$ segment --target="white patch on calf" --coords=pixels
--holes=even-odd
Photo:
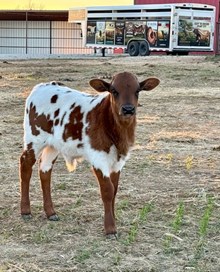
[[[42,154],[41,153],[40,165],[39,169],[43,172],[46,172],[52,169],[53,163],[53,162],[56,158],[58,155],[58,151],[52,147],[48,146],[44,148]]]
[[[108,153],[104,151],[99,151],[94,149],[90,146],[87,146],[86,151],[87,155],[87,159],[95,169],[97,169],[101,170],[101,171],[105,177],[110,177],[111,172],[116,172],[121,171],[121,170],[125,164],[126,160],[128,159],[129,155],[125,156],[122,156],[119,161],[118,159],[117,150],[115,146],[113,144],[110,149],[109,153]]]

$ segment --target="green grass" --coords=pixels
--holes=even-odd
[[[171,233],[167,234],[166,235],[164,242],[164,244],[165,252],[169,252],[172,251],[171,248],[171,244],[173,240],[174,237],[179,240],[183,240],[177,236],[179,231],[180,231],[183,223],[184,211],[185,210],[184,203],[181,201],[180,201],[177,207],[175,214],[175,216],[171,224]]]
[[[139,222],[142,223],[145,221],[146,221],[147,217],[149,213],[152,209],[152,204],[146,203],[143,207],[139,212]]]
[[[212,197],[208,197],[206,206],[203,214],[199,222],[198,233],[198,240],[195,247],[194,254],[192,258],[189,263],[192,268],[198,269],[199,263],[205,253],[205,249],[207,236],[209,230],[209,226],[210,220],[213,210],[214,206],[214,202]],[[203,271],[201,270],[195,270],[198,271]]]
[[[91,245],[81,246],[81,248],[80,249],[76,251],[76,255],[74,256],[74,260],[78,263],[84,264],[87,260],[93,257],[97,252],[99,245],[97,241],[93,241],[92,240]]]
[[[184,203],[181,201],[178,206],[177,208],[175,217],[172,223],[172,228],[175,234],[179,231],[181,227],[183,222],[184,210]]]
[[[76,256],[75,258],[76,262],[84,264],[86,260],[90,258],[92,254],[91,250],[87,249],[82,249],[78,251]]]
[[[210,219],[213,209],[213,199],[214,198],[210,197],[207,199],[207,203],[204,212],[199,221],[198,226],[198,237],[196,241],[193,243],[195,243],[195,247],[194,254],[190,262],[190,266],[194,267],[196,268],[199,260],[201,259],[204,250],[206,239],[205,239],[209,229],[209,225]],[[170,233],[167,233],[164,242],[164,248],[166,253],[171,253],[173,252],[172,245],[173,239],[176,238],[176,240],[183,241],[181,240],[183,239],[178,236],[181,232],[182,224],[183,226],[184,212],[185,208],[184,206],[184,202],[180,201],[176,210],[174,219],[173,220],[171,224],[171,229]]]
[[[207,205],[205,209],[204,213],[200,221],[199,226],[199,234],[200,238],[204,238],[206,235],[208,231],[208,227],[210,219],[213,209],[214,204],[213,202],[213,198],[209,197],[207,201]]]
[[[67,188],[67,184],[65,183],[61,183],[57,185],[56,188],[56,189],[61,190],[66,190]]]
[[[0,219],[2,219],[6,217],[10,216],[11,212],[11,209],[7,207],[8,208],[4,208],[0,209]]]
[[[143,225],[146,220],[149,213],[152,209],[152,204],[150,203],[146,203],[139,211],[137,216],[132,223],[127,236],[125,240],[125,244],[128,245],[134,242],[135,241],[138,234],[139,228]]]
[[[51,237],[50,237],[48,229],[41,229],[43,230],[38,230],[35,232],[33,234],[32,238],[34,243],[39,244],[45,243],[49,243],[51,241]]]
[[[120,219],[122,217],[123,211],[127,209],[129,205],[128,199],[125,199],[121,201],[117,204],[116,217],[118,219]]]

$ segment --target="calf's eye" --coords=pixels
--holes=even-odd
[[[135,96],[138,98],[140,90],[138,90],[135,92]]]
[[[111,92],[116,99],[119,95],[119,94],[114,88]]]

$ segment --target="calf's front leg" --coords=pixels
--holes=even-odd
[[[112,203],[112,207],[114,219],[115,217],[115,199],[117,192],[118,188],[118,184],[120,175],[120,171],[118,172],[112,172],[110,176],[111,182],[113,183],[114,189],[114,195]]]
[[[111,180],[111,178],[103,176],[102,172],[101,171],[94,168],[94,171],[96,176],[99,183],[101,195],[104,206],[104,224],[105,234],[107,235],[111,234],[115,234],[117,233],[115,223],[114,212],[113,210],[114,204],[113,204],[115,196],[115,189],[114,185]]]

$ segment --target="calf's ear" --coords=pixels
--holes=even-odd
[[[99,79],[92,79],[91,81],[90,79],[90,83],[89,81],[91,87],[95,89],[96,91],[101,92],[109,91],[110,83],[107,82],[103,80]]]
[[[158,78],[152,78],[154,77],[150,78],[149,78],[139,83],[140,84],[140,88],[141,90],[145,90],[149,91],[153,89],[159,85],[160,81]]]

